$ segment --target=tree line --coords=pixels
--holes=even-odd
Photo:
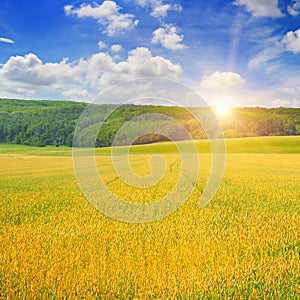
[[[132,136],[141,135],[134,141],[136,145],[168,140],[181,140],[186,139],[186,129],[194,139],[206,138],[205,132],[193,115],[197,115],[206,124],[209,131],[214,132],[214,124],[207,119],[208,108],[192,108],[188,111],[183,108],[177,107],[136,105],[134,104],[119,106],[111,104],[93,105],[93,113],[87,117],[77,141],[78,145],[93,146],[94,142],[92,138],[93,132],[101,125],[101,130],[97,133],[96,147],[103,147],[112,145],[116,134],[125,123],[131,120],[131,125],[118,139],[120,144],[132,144]],[[88,103],[67,101],[35,100],[0,99],[0,143],[8,143],[39,146],[53,145],[58,146],[64,145],[72,146],[75,128],[81,115],[88,105]],[[227,115],[221,116],[216,115],[226,137],[237,137],[283,135],[300,135],[300,108],[275,108],[249,107],[247,108],[231,108]],[[175,127],[170,118],[178,121],[179,125]],[[160,133],[155,132],[157,126],[162,129]],[[114,112],[107,117],[108,112],[112,110]],[[155,120],[151,114],[156,114]],[[164,116],[170,116],[168,120]]]

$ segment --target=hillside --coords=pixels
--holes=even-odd
[[[0,143],[7,143],[37,146],[53,145],[58,146],[66,145],[71,146],[76,125],[80,116],[88,104],[69,101],[61,101],[0,99]],[[133,131],[142,132],[145,128],[151,131],[153,127],[153,120],[147,120],[146,113],[157,113],[169,116],[177,120],[190,132],[193,138],[198,139],[206,138],[205,134],[192,115],[182,108],[178,107],[131,105],[124,105],[115,110],[106,120],[105,117],[106,113],[117,105],[94,105],[94,112],[93,117],[89,119],[81,137],[83,145],[88,145],[90,132],[98,122],[103,124],[95,145],[101,147],[110,146],[116,133],[124,123],[137,116],[141,116],[139,122],[133,123]],[[227,116],[220,116],[220,122],[226,138],[244,137],[269,136],[300,135],[300,108],[268,108],[256,107],[252,108],[231,108]],[[183,140],[184,134],[172,125],[168,120],[160,119],[159,123],[174,140]],[[157,134],[148,134],[140,137],[135,143],[144,144],[167,140],[164,136]],[[208,108],[193,108],[192,111],[204,117]],[[131,132],[126,136],[124,136],[123,143],[128,144]]]

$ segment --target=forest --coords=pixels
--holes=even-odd
[[[185,136],[183,132],[176,127],[168,120],[163,118],[153,121],[147,114],[156,113],[176,119],[191,135],[195,139],[206,139],[206,134],[192,114],[201,115],[201,119],[204,123],[209,108],[192,108],[188,110],[181,107],[138,105],[128,104],[120,106],[112,104],[93,104],[93,114],[86,122],[81,134],[76,141],[78,145],[93,146],[93,140],[89,140],[92,132],[100,121],[102,125],[96,140],[96,147],[104,147],[112,145],[116,132],[128,121],[132,120],[133,125],[121,140],[123,144],[128,144],[134,131],[143,132],[147,129],[151,133],[141,135],[134,143],[139,144],[144,144],[168,140],[182,140]],[[34,100],[0,99],[0,143],[7,143],[29,145],[42,147],[47,145],[64,146],[72,146],[75,128],[80,117],[89,104],[84,102],[45,100]],[[231,108],[225,116],[217,116],[226,138],[260,136],[275,136],[300,135],[300,108],[288,108],[284,107],[274,108],[251,107]],[[153,123],[158,124],[165,130],[166,135],[150,131],[155,128]],[[108,117],[107,112],[114,110]],[[211,128],[212,133],[215,128]]]

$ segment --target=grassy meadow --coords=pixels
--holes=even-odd
[[[261,137],[259,138],[228,139],[226,170],[221,187],[209,205],[202,209],[197,206],[209,173],[210,163],[209,145],[206,140],[197,142],[201,164],[200,177],[190,197],[181,208],[167,218],[147,224],[130,224],[110,219],[94,208],[85,198],[81,192],[74,175],[71,147],[47,147],[41,148],[0,144],[0,299],[230,299],[300,299],[300,137]],[[169,142],[131,147],[132,168],[141,175],[148,172],[148,160],[152,154],[161,153],[165,156],[168,172],[158,185],[149,189],[127,188],[116,176],[112,168],[109,148],[96,149],[96,160],[106,183],[114,193],[129,201],[151,201],[159,198],[171,190],[180,172],[180,166],[175,148]]]

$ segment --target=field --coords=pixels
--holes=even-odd
[[[209,172],[210,162],[209,145],[204,141],[198,142],[201,164],[200,177],[189,199],[175,213],[159,221],[142,224],[130,224],[110,219],[94,208],[85,198],[81,192],[74,175],[71,149],[66,147],[50,147],[40,148],[11,145],[0,145],[0,299],[230,299],[300,299],[300,137],[268,137],[268,138],[227,139],[227,159],[225,176],[218,192],[209,205],[202,209],[197,206]],[[117,179],[111,165],[110,148],[97,149],[96,160],[105,180],[112,191],[130,201],[149,201],[156,200],[171,189],[179,174],[178,154],[169,143],[135,146],[131,150],[132,167],[137,173],[145,174],[149,171],[148,160],[152,153],[163,153],[169,170],[158,186],[145,190],[129,188]]]

